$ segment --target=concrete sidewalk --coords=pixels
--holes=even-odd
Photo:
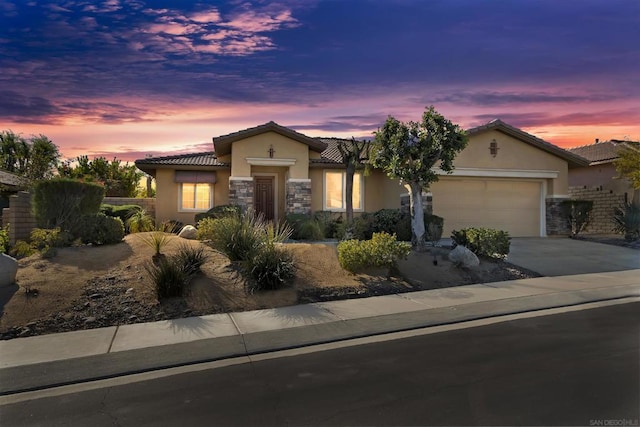
[[[0,341],[0,395],[176,366],[386,333],[524,312],[606,300],[640,296],[640,270],[516,280],[359,299],[317,303],[263,310],[213,315],[105,328]]]

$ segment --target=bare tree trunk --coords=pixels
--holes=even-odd
[[[411,222],[413,235],[412,238],[412,243],[418,252],[426,250],[424,238],[425,231],[424,222],[424,214],[422,200],[422,187],[417,183],[411,182],[409,183],[410,191],[410,202]]]
[[[348,224],[351,224],[353,221],[353,183],[355,172],[356,167],[352,164],[348,164],[346,168],[345,198],[346,210],[346,219]]]

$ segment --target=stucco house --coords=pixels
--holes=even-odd
[[[586,166],[573,168],[570,172],[569,177],[569,187],[601,187],[605,190],[610,190],[617,194],[632,193],[633,190],[629,181],[618,176],[614,163],[618,158],[618,151],[624,148],[640,150],[640,142],[636,142],[613,139],[609,141],[599,141],[597,138],[593,144],[586,145],[568,149],[571,152],[587,159],[590,163]]]
[[[336,138],[313,138],[272,122],[213,139],[213,152],[137,159],[135,166],[156,178],[156,220],[161,221],[174,219],[186,223],[193,223],[195,213],[205,211],[215,205],[234,204],[253,208],[270,218],[281,219],[288,213],[323,211],[344,212],[345,169],[341,162]],[[566,232],[563,222],[556,219],[558,201],[567,199],[568,173],[570,168],[585,166],[589,163],[582,158],[498,120],[468,130],[469,144],[454,161],[455,171],[451,174],[443,174],[431,189],[432,212],[445,218],[445,236],[453,229],[471,226],[491,227],[509,231],[512,236],[540,236]],[[378,169],[367,175],[357,174],[354,183],[354,212],[373,212],[385,208],[399,208],[408,191],[397,181],[389,178]]]
[[[586,145],[568,149],[572,153],[580,156],[590,161],[587,165],[570,169],[569,174],[569,194],[572,198],[593,201],[591,220],[584,233],[593,234],[612,234],[614,225],[612,219],[614,210],[627,202],[634,200],[640,201],[640,190],[635,190],[627,179],[621,178],[617,172],[614,163],[618,156],[619,150],[626,148],[640,150],[640,142],[620,140],[600,141],[596,139],[593,144]]]

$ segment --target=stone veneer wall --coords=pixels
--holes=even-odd
[[[565,198],[548,198],[545,200],[546,208],[546,231],[547,235],[571,235],[571,230],[566,217],[563,213],[561,206],[561,202],[569,199]]]
[[[286,196],[285,205],[286,213],[307,214],[311,212],[311,180],[297,181],[288,180],[286,183]]]
[[[228,195],[229,204],[240,206],[242,210],[252,209],[254,201],[254,183],[253,179],[230,179],[229,182],[229,197]]]
[[[37,226],[35,217],[32,212],[31,203],[31,194],[23,191],[9,197],[10,207],[3,209],[2,222],[3,227],[9,225],[9,235],[10,243],[13,244],[18,240],[28,240],[32,229]]]
[[[569,195],[574,199],[589,200],[594,202],[590,223],[582,233],[585,234],[613,234],[613,223],[612,219],[614,208],[619,207],[627,200],[631,199],[632,195],[617,194],[610,190],[602,189],[602,187],[593,187],[573,186],[569,188]]]
[[[146,212],[149,215],[155,219],[155,198],[136,198],[114,197],[105,197],[102,203],[105,204],[110,204],[115,206],[130,205],[128,204],[141,206]]]
[[[422,198],[423,210],[425,214],[433,214],[433,199],[431,194],[423,193]],[[408,193],[400,195],[400,208],[402,212],[409,213],[410,211],[410,197]]]

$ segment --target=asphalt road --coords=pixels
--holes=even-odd
[[[640,415],[640,302],[514,321],[486,326],[249,363],[78,393],[21,402],[0,407],[0,425],[142,426],[249,425],[565,425],[607,426],[637,425]]]

